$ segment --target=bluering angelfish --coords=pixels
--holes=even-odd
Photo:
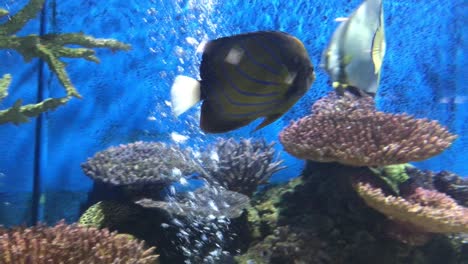
[[[261,31],[220,38],[207,43],[203,52],[200,68],[201,81],[184,76],[177,76],[171,89],[172,108],[176,116],[180,115],[203,99],[200,120],[200,126],[203,131],[209,133],[222,133],[242,127],[261,117],[265,117],[262,123],[257,126],[255,131],[275,121],[297,102],[307,91],[315,79],[314,69],[304,46],[300,40],[286,33],[273,31]]]
[[[323,53],[321,65],[327,72],[331,78],[333,87],[339,92],[342,93],[344,89],[351,87],[357,89],[359,93],[364,92],[368,94],[375,95],[379,85],[381,70],[386,47],[384,28],[382,0],[365,0],[351,15],[350,17],[342,22],[335,31],[328,46]]]

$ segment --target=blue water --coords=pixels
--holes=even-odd
[[[227,134],[222,137],[262,137],[269,141],[278,142],[277,149],[282,151],[277,136],[284,126],[308,113],[312,103],[329,91],[328,78],[319,66],[321,53],[337,24],[333,19],[348,15],[359,4],[360,0],[300,1],[281,1],[277,0],[245,1],[198,0],[187,1],[167,0],[49,1],[45,4],[43,24],[39,18],[31,22],[18,35],[34,33],[39,34],[41,25],[48,32],[61,33],[82,31],[95,37],[114,38],[132,45],[132,51],[114,53],[108,50],[96,50],[101,64],[78,59],[65,59],[71,80],[82,95],[84,99],[72,99],[68,104],[20,126],[0,125],[0,170],[5,176],[0,178],[0,224],[15,224],[29,221],[30,199],[34,178],[39,179],[35,186],[47,196],[40,204],[40,220],[53,222],[64,217],[75,221],[80,212],[80,202],[86,200],[86,194],[93,182],[83,174],[79,165],[96,152],[110,146],[139,140],[172,141],[173,132],[188,137],[183,146],[199,148],[210,144],[217,136],[203,134],[198,127],[197,108],[177,119],[172,116],[168,103],[170,86],[175,75],[182,74],[197,77],[200,55],[195,52],[200,41],[238,33],[259,30],[282,30],[294,35],[303,41],[316,68],[317,79],[310,90],[291,110],[275,123],[255,133],[250,132],[258,123]],[[466,64],[467,22],[467,6],[464,0],[428,1],[409,0],[405,1],[384,1],[387,44],[387,50],[377,102],[380,109],[390,112],[405,112],[413,115],[437,120],[459,136],[452,146],[440,155],[426,161],[415,163],[419,168],[434,170],[448,170],[468,177],[468,103],[454,100],[468,95]],[[35,103],[39,97],[58,97],[64,94],[63,88],[46,66],[40,71],[41,62],[35,59],[28,63],[15,51],[0,50],[0,74],[11,73],[13,78],[9,96],[0,105],[2,109],[12,105],[19,97],[28,103]],[[272,181],[284,181],[299,174],[304,162],[280,152],[287,168],[273,176]],[[0,7],[8,9],[13,14],[26,4],[26,0],[0,0]],[[61,193],[67,198],[59,199],[57,193]]]

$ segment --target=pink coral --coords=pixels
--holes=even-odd
[[[75,224],[71,225],[60,222],[56,226],[48,227],[41,225],[28,228],[21,227],[10,229],[4,229],[0,228],[0,263],[5,264],[16,264],[20,263],[31,264],[62,263],[72,264],[93,263],[148,264],[153,263],[157,263],[158,256],[153,254],[154,248],[145,249],[143,242],[134,239],[128,235],[120,235],[114,232],[110,232],[105,229],[101,230],[93,228],[81,227]]]
[[[423,232],[432,233],[451,233],[468,232],[468,208],[459,205],[450,197],[434,190],[429,190],[418,187],[411,190],[411,192],[403,196],[395,196],[385,194],[382,189],[374,186],[368,182],[357,180],[354,184],[355,189],[368,206],[386,215],[389,219],[410,225]]]
[[[392,114],[376,111],[372,99],[368,97],[359,98],[348,94],[342,97],[331,94],[326,97],[317,101],[313,107],[313,113],[297,121],[293,122],[280,133],[280,140],[287,152],[298,158],[322,162],[336,162],[353,166],[383,166],[424,160],[440,153],[451,145],[456,136],[448,132],[448,130],[436,122],[425,119],[416,119],[406,114]]]

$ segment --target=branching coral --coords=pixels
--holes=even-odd
[[[162,201],[157,201],[149,199],[142,199],[134,202],[146,208],[155,208],[162,209],[172,214],[183,216],[210,217],[219,217],[236,218],[240,216],[249,203],[249,198],[245,195],[236,192],[225,190],[221,188],[211,186],[197,189],[193,192],[184,193],[181,195],[174,197],[170,202]]]
[[[8,15],[9,13],[7,10],[0,8],[0,17]]]
[[[424,160],[440,153],[451,145],[456,136],[448,132],[448,130],[436,122],[425,119],[416,119],[406,114],[392,114],[376,111],[372,99],[367,97],[361,98],[348,94],[342,98],[332,93],[314,104],[312,114],[292,123],[280,133],[280,139],[286,151],[299,158],[322,162],[338,162],[346,165],[357,166],[383,166]]]
[[[39,264],[54,263],[80,264],[83,263],[99,263],[152,264],[157,262],[158,256],[153,253],[154,248],[145,249],[144,243],[134,239],[126,235],[121,235],[114,232],[110,232],[105,229],[101,230],[93,228],[81,227],[75,224],[71,225],[60,222],[56,226],[48,227],[41,225],[28,228],[19,227],[10,230],[6,229],[0,229],[0,263],[6,264],[29,263]]]
[[[66,92],[66,96],[59,98],[49,98],[36,104],[22,105],[22,99],[17,100],[11,108],[0,111],[0,124],[10,122],[16,124],[27,122],[28,118],[37,116],[45,111],[52,110],[68,102],[72,97],[81,98],[81,96],[75,88],[70,79],[65,69],[66,65],[59,58],[83,58],[87,60],[99,63],[99,59],[95,55],[93,48],[109,48],[113,51],[122,50],[129,50],[131,46],[111,39],[98,39],[79,33],[54,34],[18,36],[14,35],[25,26],[27,22],[36,17],[38,12],[41,10],[45,0],[31,0],[24,8],[14,15],[6,22],[0,26],[0,49],[10,49],[15,50],[21,54],[26,61],[30,61],[33,58],[39,58],[45,61],[49,67],[57,76],[59,81],[65,88]],[[0,8],[0,17],[9,13],[5,10]],[[85,48],[75,48],[65,47],[68,45],[79,45]],[[3,88],[0,84],[0,94]]]
[[[354,184],[356,190],[366,203],[370,207],[382,213],[392,220],[408,224],[423,232],[432,233],[447,233],[468,232],[468,208],[459,205],[450,197],[434,190],[429,190],[418,187],[401,196],[387,195],[379,188],[368,182],[356,180]]]
[[[146,142],[138,141],[138,142],[112,147],[97,153],[91,158],[81,165],[84,173],[95,180],[117,186],[124,185],[159,185],[163,187],[177,180],[182,176],[191,174],[197,172],[199,167],[190,156],[188,152],[181,149],[176,146],[172,146],[159,142]]]
[[[11,75],[7,74],[6,74],[0,79],[0,101],[5,98],[8,94],[8,86],[10,85],[11,81]]]
[[[282,160],[275,161],[275,156],[274,143],[268,145],[264,140],[242,139],[238,142],[231,138],[229,139],[219,139],[211,151],[204,152],[204,162],[206,166],[207,173],[206,180],[212,183],[219,184],[229,190],[241,193],[251,197],[259,185],[267,183],[272,174],[284,168],[282,165]]]

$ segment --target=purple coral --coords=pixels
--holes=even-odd
[[[346,165],[357,166],[383,166],[424,160],[440,153],[451,145],[456,136],[448,132],[446,128],[436,122],[425,119],[417,119],[405,114],[392,114],[376,111],[372,99],[368,97],[356,97],[349,94],[340,98],[333,93],[317,101],[313,107],[313,113],[291,124],[280,133],[280,140],[287,152],[299,158],[322,162],[338,162]]]
[[[204,152],[203,157],[207,172],[206,180],[211,183],[218,184],[229,190],[251,196],[255,191],[259,185],[267,183],[272,174],[284,168],[282,165],[282,160],[275,160],[275,156],[274,143],[268,144],[263,140],[242,139],[238,142],[231,138],[229,139],[219,139],[211,151]]]
[[[82,227],[75,224],[71,225],[60,222],[56,226],[50,227],[40,225],[28,228],[21,227],[10,229],[4,229],[0,228],[0,263],[9,264],[26,263],[35,264],[58,263],[76,264],[87,263],[101,263],[144,264],[157,263],[158,256],[153,253],[154,248],[146,249],[143,242],[134,239],[129,235],[118,234],[115,232],[110,232],[106,229],[101,229]]]
[[[93,179],[102,182],[109,183],[113,185],[137,185],[154,184],[164,186],[178,180],[181,175],[188,175],[198,171],[198,167],[194,161],[190,157],[189,153],[175,146],[168,145],[160,142],[144,142],[140,141],[133,143],[112,147],[97,153],[91,158],[81,165],[84,173]]]

